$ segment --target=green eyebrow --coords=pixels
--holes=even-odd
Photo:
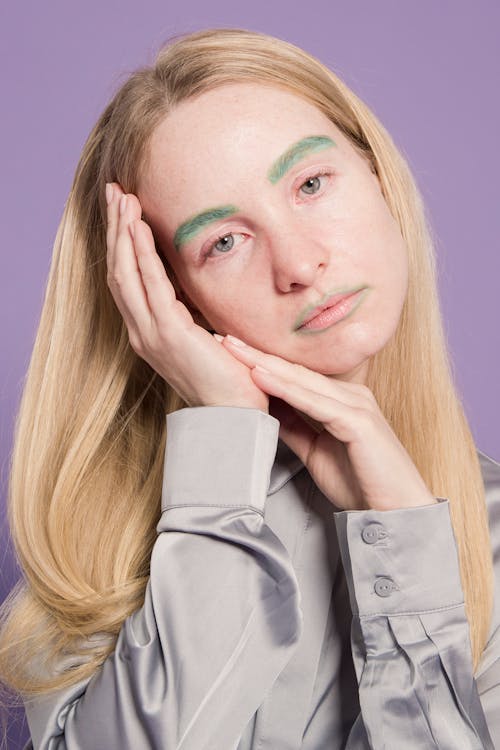
[[[239,209],[233,205],[227,205],[219,207],[208,209],[196,215],[192,218],[181,224],[174,235],[173,243],[178,252],[181,246],[190,240],[204,228],[208,224],[225,218],[236,213]]]
[[[332,147],[337,145],[329,136],[310,136],[300,140],[285,151],[273,164],[268,172],[268,178],[272,184],[278,182],[291,167],[297,162],[303,158],[310,152]]]
[[[266,175],[272,184],[276,184],[292,166],[311,152],[336,146],[335,142],[328,136],[309,136],[300,140],[288,148],[272,165]],[[194,216],[181,224],[175,232],[173,243],[176,250],[180,251],[181,246],[193,238],[208,224],[228,217],[240,210],[232,204],[208,209]]]

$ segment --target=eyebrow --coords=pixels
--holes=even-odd
[[[274,161],[267,173],[267,177],[272,184],[276,184],[286,173],[296,163],[306,157],[309,153],[327,148],[335,147],[336,143],[328,136],[315,136],[306,137],[293,144],[281,155]],[[240,209],[230,203],[229,205],[210,208],[188,219],[179,226],[174,235],[173,243],[176,250],[180,251],[181,247],[195,236],[207,225],[214,222],[228,217],[234,214]]]

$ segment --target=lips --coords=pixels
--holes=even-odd
[[[360,290],[360,288],[347,292],[334,295],[327,299],[323,304],[318,306],[308,313],[301,323],[301,326],[307,323],[323,311],[333,306],[348,297],[352,296]]]

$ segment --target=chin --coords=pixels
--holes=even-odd
[[[339,376],[347,375],[353,371],[362,368],[370,356],[366,354],[355,354],[351,351],[347,352],[344,351],[336,356],[333,353],[328,356],[328,352],[320,359],[316,356],[297,358],[297,362],[314,371],[329,376]]]

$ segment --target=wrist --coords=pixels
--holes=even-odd
[[[374,503],[368,504],[368,509],[372,510],[385,511],[396,510],[400,509],[422,507],[422,506],[438,504],[439,500],[435,497],[429,494],[412,500],[402,500],[388,501],[381,503]]]

